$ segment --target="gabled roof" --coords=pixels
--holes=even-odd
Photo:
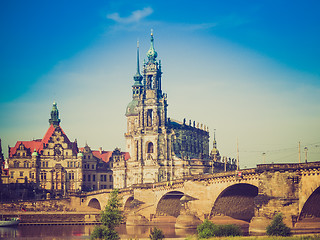
[[[18,149],[21,144],[25,146],[25,148],[30,149],[31,152],[33,152],[35,148],[37,152],[39,151],[41,144],[42,146],[41,139],[37,140],[29,141],[17,141],[17,142],[13,148],[12,146],[9,150],[9,157],[11,157],[16,153]]]
[[[51,124],[49,128],[43,138],[44,139],[40,139],[29,141],[17,141],[16,145],[14,147],[10,148],[9,149],[9,157],[12,157],[16,152],[21,144],[22,144],[28,149],[30,149],[31,154],[35,149],[39,154],[43,149],[45,144],[49,144],[48,143],[53,134],[56,129],[52,124]],[[66,135],[61,127],[59,125],[59,127],[65,138],[65,142],[69,144],[69,145],[73,150],[76,154],[78,152],[77,145],[77,143],[75,142],[71,142]]]
[[[101,151],[101,153],[98,149],[97,151],[95,150],[91,152],[93,153],[92,154],[96,157],[107,163],[109,162],[110,158],[112,155],[112,151]]]
[[[110,157],[112,156],[113,151],[103,151],[97,150],[93,150],[91,151],[93,155],[97,158],[101,159],[103,162],[108,163],[110,161]],[[121,155],[123,155],[126,162],[130,157],[130,156],[129,152],[121,152]],[[84,152],[84,148],[80,148],[80,151]]]
[[[101,151],[97,150],[99,151],[92,151],[93,155],[98,158],[103,160],[104,162],[108,163],[110,161],[110,157],[112,156],[113,151]],[[121,152],[121,155],[123,155],[125,160],[125,161],[129,159],[130,157],[130,156],[129,152]]]

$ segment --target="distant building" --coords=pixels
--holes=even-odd
[[[134,81],[132,88],[132,100],[126,108],[127,128],[125,135],[127,149],[130,155],[130,159],[119,158],[115,161],[113,166],[114,182],[114,187],[119,188],[127,187],[134,184],[151,183],[181,178],[188,175],[209,173],[227,170],[233,170],[237,168],[235,162],[224,158],[224,163],[221,163],[221,158],[214,142],[214,149],[209,157],[209,132],[207,127],[201,124],[189,121],[189,123],[172,120],[167,117],[167,95],[162,92],[162,78],[161,61],[156,61],[157,53],[154,48],[154,38],[151,32],[151,47],[147,53],[148,61],[143,64],[143,77],[140,73],[139,58],[139,46],[137,49],[137,73],[133,76]]]

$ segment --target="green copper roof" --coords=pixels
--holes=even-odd
[[[138,104],[138,100],[137,99],[133,99],[127,106],[126,110],[126,114],[124,115],[129,116],[134,116],[138,115],[138,111],[137,108]]]
[[[54,101],[53,106],[51,112],[51,118],[49,119],[49,123],[53,125],[54,125],[54,127],[60,126],[59,125],[61,120],[59,118],[59,112],[57,106],[57,105]]]
[[[35,148],[34,151],[32,154],[32,156],[38,156],[38,154]]]
[[[134,76],[134,86],[142,86],[142,83],[141,82],[143,78],[141,74],[140,73],[139,58],[139,40],[137,43],[137,72]]]
[[[155,62],[157,57],[157,53],[154,48],[154,42],[153,33],[151,30],[151,44],[150,48],[147,53],[147,55],[149,62]]]

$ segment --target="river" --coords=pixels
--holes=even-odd
[[[38,240],[43,239],[47,240],[52,239],[56,240],[69,239],[90,239],[90,233],[93,231],[94,227],[93,225],[28,225],[26,226],[22,225],[14,228],[6,228],[0,227],[0,239],[31,240]],[[121,225],[117,230],[120,235],[122,239],[148,238],[150,231],[154,226],[131,226]],[[163,231],[166,238],[183,238],[196,232],[196,229],[175,229],[174,224],[161,225],[155,226]]]

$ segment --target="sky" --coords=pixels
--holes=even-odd
[[[181,1],[164,1],[98,0],[92,1],[2,0],[0,4],[0,25],[1,29],[0,46],[0,79],[1,83],[0,106],[0,137],[5,158],[8,154],[7,145],[14,146],[17,140],[30,140],[42,138],[49,126],[48,122],[53,101],[57,102],[61,120],[61,125],[70,140],[77,139],[80,148],[87,144],[93,149],[113,150],[117,146],[126,151],[124,135],[126,128],[125,109],[131,100],[133,76],[136,72],[136,41],[140,41],[140,61],[146,58],[146,53],[150,46],[150,30],[154,32],[155,48],[162,63],[162,91],[168,94],[168,116],[179,121],[190,120],[204,124],[210,128],[210,150],[215,130],[218,148],[222,156],[236,158],[238,145],[241,168],[255,167],[257,164],[299,162],[299,141],[301,148],[301,162],[305,161],[305,146],[308,161],[320,161],[320,26],[320,1],[271,0]]]

